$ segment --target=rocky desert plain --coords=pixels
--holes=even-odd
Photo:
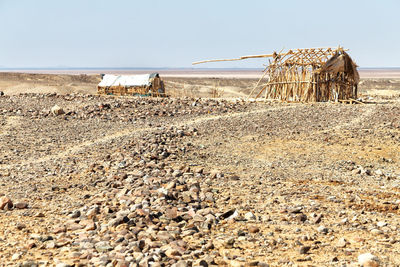
[[[169,98],[145,98],[101,96],[95,94],[100,75],[0,73],[0,135],[0,266],[174,266],[178,267],[223,265],[228,266],[400,266],[400,77],[383,78],[365,77],[360,81],[360,97],[363,103],[355,104],[320,103],[290,103],[246,100],[246,96],[258,79],[250,78],[164,77]]]

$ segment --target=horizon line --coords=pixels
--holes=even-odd
[[[262,70],[266,67],[259,67],[261,68],[253,67],[227,67],[229,68],[223,67],[200,67],[202,68],[196,67],[0,67],[0,70],[59,70]],[[400,65],[399,67],[357,67],[361,70],[376,69],[400,69]]]

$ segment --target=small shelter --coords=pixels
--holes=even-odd
[[[165,96],[165,91],[164,84],[160,77],[158,73],[150,73],[152,74],[132,75],[122,75],[102,74],[102,81],[98,85],[98,93],[108,95],[114,95],[149,96],[157,96],[155,97]]]
[[[264,93],[265,99],[277,99],[285,101],[311,102],[330,101],[351,101],[357,99],[357,89],[359,81],[359,75],[357,70],[357,66],[343,48],[319,48],[295,49],[284,52],[262,55],[249,56],[233,59],[227,59],[209,60],[192,63],[197,64],[210,62],[239,60],[253,58],[272,58],[265,69],[263,74],[249,95],[249,97],[259,97]],[[261,84],[265,77],[267,82]]]

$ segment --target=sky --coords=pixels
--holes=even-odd
[[[231,58],[252,54],[262,54],[294,48],[341,46],[350,49],[349,54],[360,67],[400,67],[400,0],[338,0],[334,1],[312,0],[203,0],[199,1],[177,0],[7,0],[0,0],[0,67],[7,68],[94,67],[99,68],[182,68],[192,67],[191,62],[204,59]],[[265,59],[250,60],[197,65],[202,68],[246,68],[261,67],[267,63]]]

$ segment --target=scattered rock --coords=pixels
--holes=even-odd
[[[19,260],[21,257],[21,253],[17,253],[13,254],[13,255],[11,259],[14,261]]]
[[[65,114],[64,110],[60,107],[58,105],[54,105],[51,109],[51,113],[54,115],[58,116],[59,115]]]
[[[247,212],[244,216],[245,219],[249,221],[251,221],[256,220],[256,216],[251,212]]]
[[[236,209],[230,209],[232,210],[227,210],[229,211],[225,212],[222,214],[220,216],[221,219],[232,219],[238,216],[239,215]]]
[[[322,214],[318,215],[313,219],[313,223],[316,224],[320,223],[322,219],[323,216],[321,215]]]
[[[250,226],[248,229],[249,232],[252,233],[257,233],[261,230],[257,227],[255,226]]]
[[[301,246],[299,250],[299,253],[302,254],[307,254],[311,248],[311,246]]]
[[[377,224],[378,227],[383,227],[387,226],[387,223],[383,221],[379,221]]]
[[[329,229],[322,225],[318,227],[317,230],[319,233],[327,234],[329,231]]]
[[[166,250],[165,255],[170,258],[175,258],[179,256],[181,256],[181,252],[180,252],[176,249],[170,248]]]
[[[287,211],[290,213],[296,214],[301,213],[301,212],[303,208],[301,207],[293,207],[295,208],[291,208]]]
[[[174,207],[170,209],[167,209],[166,214],[167,217],[171,219],[176,219],[178,216],[177,209],[178,208]]]
[[[339,261],[338,256],[337,258],[336,256],[332,258],[331,262],[334,263],[338,262]]]
[[[374,228],[374,230],[373,228],[370,232],[375,235],[379,235],[384,233],[382,230]]]
[[[13,203],[10,198],[9,198],[5,196],[4,196],[0,198],[0,209],[3,210],[3,209],[7,209],[7,210],[12,208],[13,207]]]
[[[307,260],[316,266],[347,263],[358,249],[367,249],[373,243],[375,251],[382,253],[382,261],[397,245],[397,212],[400,201],[393,200],[392,188],[398,188],[398,165],[377,161],[375,166],[365,166],[374,176],[349,175],[351,171],[358,168],[357,163],[339,160],[320,159],[318,154],[302,152],[295,157],[291,154],[301,150],[290,151],[284,145],[270,152],[271,141],[281,140],[302,147],[297,138],[306,138],[312,148],[321,141],[328,144],[328,149],[335,149],[334,142],[347,143],[343,136],[337,137],[342,128],[328,133],[324,131],[334,124],[344,122],[369,106],[322,104],[299,105],[275,103],[263,103],[261,112],[256,103],[230,104],[224,100],[196,99],[196,105],[192,106],[193,100],[172,99],[116,98],[92,96],[61,95],[45,96],[24,96],[25,104],[15,101],[19,96],[8,96],[0,99],[0,114],[5,119],[0,127],[1,145],[0,165],[8,164],[0,172],[3,190],[9,197],[26,200],[4,205],[11,211],[0,210],[5,223],[0,242],[3,260],[15,260],[1,264],[12,266],[38,254],[45,260],[38,260],[37,265],[84,266],[207,266],[232,264],[238,266],[269,266],[256,260],[266,255],[274,266],[291,266]],[[395,146],[397,140],[391,124],[376,123],[361,119],[362,131],[357,126],[347,127],[344,135],[360,141],[360,149],[374,149],[375,143],[369,139],[373,134]],[[368,118],[389,116],[391,121],[399,109],[394,105],[385,103],[385,113],[378,104]],[[73,110],[55,119],[47,108],[55,103]],[[363,189],[373,185],[374,190],[366,199]],[[361,232],[363,237],[352,236],[349,244],[347,232]],[[274,156],[266,160],[257,160],[266,151]],[[375,242],[368,239],[368,233],[380,233]],[[251,159],[250,153],[257,152],[258,144],[264,152]],[[222,167],[225,174],[220,171],[210,171],[210,166]],[[307,165],[307,180],[299,178]],[[309,137],[304,134],[315,129],[317,134]],[[379,175],[376,168],[383,168],[386,175]],[[293,257],[288,254],[292,248],[298,255]],[[195,132],[191,127],[192,123],[199,127]],[[233,144],[231,140],[240,140],[240,145]],[[380,186],[389,192],[376,190]],[[232,112],[241,116],[228,116]],[[54,123],[62,118],[64,123]]]
[[[297,215],[297,220],[300,222],[305,222],[307,219],[307,215],[306,215],[302,213],[301,213]]]
[[[346,247],[346,246],[348,243],[346,239],[342,237],[342,238],[339,239],[336,245],[338,248],[342,248]]]
[[[26,209],[28,207],[28,203],[26,202],[18,202],[13,206],[17,209]]]
[[[109,243],[105,241],[100,241],[102,242],[99,242],[95,244],[95,249],[96,247],[97,252],[102,253],[112,250],[113,250],[113,248]]]
[[[74,211],[70,214],[69,215],[70,218],[78,218],[82,215],[81,214],[80,210],[76,210]]]
[[[380,266],[380,262],[379,258],[370,253],[366,253],[358,256],[358,264],[363,267],[376,267]]]
[[[171,266],[176,267],[187,267],[190,265],[186,262],[188,261],[183,260],[179,260],[178,262]]]
[[[67,231],[67,228],[64,226],[58,226],[60,227],[56,227],[53,231],[54,234],[62,233]]]
[[[16,229],[19,230],[25,229],[26,227],[27,226],[23,223],[17,223],[16,225]]]

